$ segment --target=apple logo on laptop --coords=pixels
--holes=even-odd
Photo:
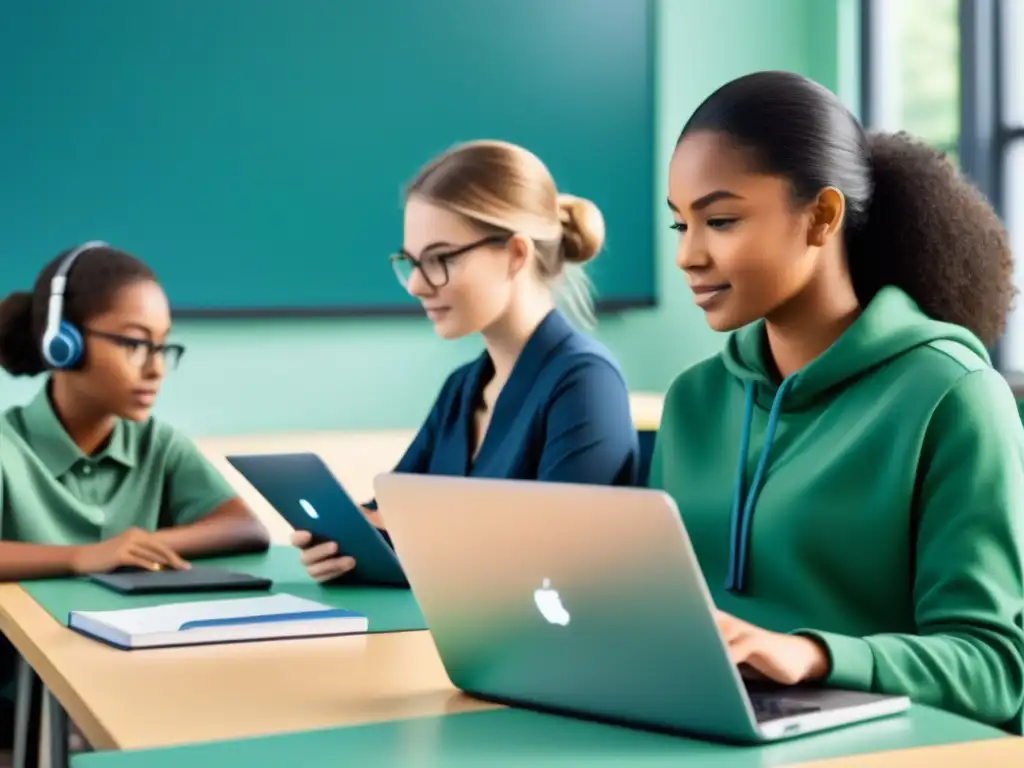
[[[565,626],[570,622],[570,615],[563,605],[558,591],[550,587],[550,579],[545,578],[541,587],[534,591],[534,601],[543,618],[550,623]]]
[[[315,508],[305,499],[299,499],[299,503],[302,508],[309,517],[314,519],[318,519],[319,515]]]

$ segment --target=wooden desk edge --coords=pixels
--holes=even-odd
[[[1007,735],[1003,737],[998,737],[939,745],[891,750],[798,763],[794,768],[964,768],[968,766],[997,765],[1024,765],[1024,738]]]
[[[631,414],[635,430],[643,432],[656,432],[659,428],[663,410],[664,398],[661,394],[650,392],[631,392],[630,397],[630,404]]]
[[[43,631],[54,630],[72,632],[56,622],[19,584],[1,584],[0,589],[0,629],[34,669],[44,684],[56,697],[90,744],[96,751],[124,749],[104,723],[93,714],[85,700],[50,661],[45,650],[34,637],[33,626]],[[986,761],[999,760],[1002,765],[1012,764],[1006,758],[1020,757],[1015,764],[1024,765],[1024,738],[1009,736],[935,746],[900,749],[801,763],[804,768],[941,768],[978,763],[979,758]]]
[[[62,627],[19,584],[1,584],[0,589],[0,629],[34,670],[44,685],[57,699],[91,746],[98,750],[116,749],[120,748],[113,735],[102,722],[95,717],[83,698],[51,662],[46,652],[36,641],[28,625],[48,622],[69,632],[73,631]]]
[[[378,675],[362,676],[370,683],[365,696],[340,703],[340,712],[313,691],[301,702],[315,702],[314,716],[307,722],[291,716],[302,707],[295,703],[284,719],[272,718],[243,718],[226,728],[210,725],[221,720],[189,718],[190,707],[181,708],[180,728],[149,730],[137,716],[137,702],[145,702],[154,688],[118,680],[121,672],[129,675],[136,662],[135,654],[114,650],[69,630],[42,608],[20,585],[0,585],[0,626],[96,751],[161,748],[212,741],[225,741],[382,722],[420,716],[489,709],[497,705],[469,698],[452,687],[445,675],[429,632],[415,631],[317,639],[318,652],[340,653],[349,658],[362,659],[370,643],[389,659],[380,693]],[[253,654],[265,661],[277,658],[276,643],[287,645],[284,657],[309,656],[291,640],[246,644],[240,665],[252,665]],[[202,681],[173,689],[188,702],[203,694],[205,674],[185,674],[184,679]],[[198,656],[195,663],[209,675],[211,658]],[[144,670],[167,670],[166,664],[152,665],[139,658]],[[231,683],[218,689],[237,697]],[[399,681],[391,671],[397,667],[405,670]],[[231,671],[235,664],[218,664],[218,669]],[[424,678],[415,684],[411,681],[422,672]],[[221,702],[221,708],[230,711],[230,702]]]

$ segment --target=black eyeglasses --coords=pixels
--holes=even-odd
[[[139,368],[143,368],[149,364],[155,355],[159,355],[163,358],[167,371],[176,369],[186,349],[182,344],[157,344],[149,340],[117,334],[85,329],[85,334],[111,342],[124,350],[129,363]]]
[[[403,249],[389,258],[398,280],[406,288],[414,271],[419,269],[425,281],[435,290],[447,285],[449,281],[449,263],[461,255],[478,248],[491,245],[503,245],[511,238],[511,234],[492,235],[448,251],[428,254],[418,259]]]

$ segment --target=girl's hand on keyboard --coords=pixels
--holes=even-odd
[[[829,660],[825,648],[815,640],[809,637],[772,632],[761,628],[721,611],[716,611],[716,622],[734,663],[744,671],[744,675],[757,679],[764,678],[786,686],[826,677],[829,670]]]

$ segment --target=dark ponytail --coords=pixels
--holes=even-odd
[[[845,106],[826,88],[793,72],[769,71],[744,76],[723,86],[701,104],[684,128],[679,140],[689,133],[704,131],[724,134],[750,153],[751,161],[758,171],[788,179],[797,204],[811,202],[826,185],[842,191],[846,202],[844,236],[851,275],[859,301],[865,306],[883,285],[896,285],[908,293],[930,317],[965,326],[989,346],[999,338],[1013,302],[1012,259],[1007,233],[992,208],[942,153],[903,133],[868,135]]]
[[[941,152],[904,133],[872,135],[869,140],[869,155],[875,190],[863,226],[846,234],[852,278],[862,303],[884,285],[897,285],[907,292],[929,316],[966,327],[991,347],[1003,332],[1014,297],[1012,252],[1007,232],[996,213],[978,190],[961,175],[954,163]]]
[[[41,352],[40,344],[34,332],[33,295],[27,292],[13,292],[0,302],[0,366],[12,376],[33,376],[43,372],[46,368]]]

